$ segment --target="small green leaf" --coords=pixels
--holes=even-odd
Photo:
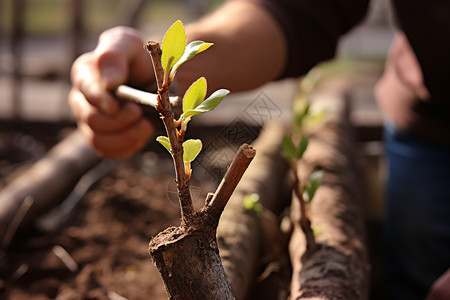
[[[162,51],[161,63],[166,72],[170,72],[172,68],[180,59],[183,55],[186,47],[186,36],[184,27],[181,21],[179,20],[174,23],[170,27],[165,34],[161,47]]]
[[[263,214],[262,213],[263,208],[260,202],[259,201],[259,195],[255,193],[248,195],[245,196],[243,200],[245,209],[252,211],[259,217]]]
[[[183,55],[173,67],[171,72],[171,76],[173,77],[177,69],[185,62],[193,58],[195,55],[200,53],[206,50],[214,44],[212,43],[208,43],[201,41],[194,41],[190,43],[189,43],[186,48]]]
[[[198,80],[191,84],[191,85],[185,93],[184,97],[183,98],[183,112],[185,112],[191,109],[195,108],[202,103],[205,98],[206,94],[207,87],[206,78],[202,77],[198,79]]]
[[[323,170],[319,170],[312,173],[310,177],[309,182],[306,186],[305,189],[303,196],[306,202],[310,202],[313,198],[319,186],[323,176],[324,172]]]
[[[325,109],[321,109],[321,110],[313,112],[310,113],[307,120],[306,121],[306,126],[314,126],[318,124],[324,120],[327,115],[327,111]]]
[[[305,117],[309,114],[310,106],[310,105],[308,102],[303,109],[294,116],[294,120],[295,124],[301,128]]]
[[[165,136],[159,136],[155,139],[170,152],[171,147],[169,138]]]
[[[229,91],[225,89],[220,89],[216,91],[199,105],[196,108],[185,111],[182,116],[183,119],[186,119],[195,115],[196,115],[213,110],[224,98],[225,96],[229,94]]]
[[[186,162],[192,162],[197,156],[200,152],[202,148],[202,144],[201,140],[197,139],[190,139],[188,140],[187,140],[182,144],[183,148],[183,161]]]
[[[296,157],[297,159],[301,159],[302,158],[304,153],[307,148],[309,140],[308,137],[305,136],[304,135],[299,143],[298,148],[297,146]]]
[[[284,156],[289,159],[294,160],[296,159],[297,155],[297,151],[295,146],[290,136],[285,135],[283,138],[282,143],[283,156]]]

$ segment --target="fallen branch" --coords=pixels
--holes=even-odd
[[[263,206],[263,210],[271,211],[277,214],[288,204],[283,202],[281,192],[288,168],[286,161],[281,156],[281,141],[287,129],[282,124],[274,123],[265,125],[259,137],[254,143],[255,148],[258,149],[258,154],[246,172],[236,190],[230,199],[219,223],[217,233],[222,262],[234,295],[238,299],[246,299],[246,298],[256,276],[262,260],[261,248],[265,242],[272,243],[273,240],[265,241],[269,238],[265,235],[264,223],[268,223],[265,216],[259,216],[253,211],[246,208],[244,204],[244,199],[251,194],[259,194],[259,203]],[[281,243],[277,245],[282,248],[286,244]],[[283,239],[278,235],[278,239]]]
[[[27,225],[30,225],[36,218],[56,205],[63,200],[73,187],[79,178],[88,170],[98,163],[100,159],[81,134],[76,130],[53,148],[41,159],[0,191],[0,240],[3,240],[12,220],[21,206],[25,198],[32,197],[34,201],[23,218],[18,226],[19,230]]]
[[[292,209],[292,219],[296,225],[290,244],[290,251],[293,268],[293,274],[291,292],[291,299],[368,299],[368,277],[369,270],[364,225],[358,188],[358,180],[352,158],[354,146],[352,139],[352,132],[349,120],[349,105],[347,95],[348,87],[339,83],[330,83],[314,95],[311,109],[318,108],[326,109],[327,113],[323,124],[311,133],[308,148],[301,162],[300,175],[301,180],[306,180],[313,171],[320,169],[325,171],[322,181],[310,205],[310,216],[313,227],[316,231],[316,240],[321,246],[313,255],[305,259],[304,255],[306,247],[304,235],[298,224],[300,216],[299,203],[293,200]]]

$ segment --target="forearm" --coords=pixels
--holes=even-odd
[[[232,91],[239,91],[251,89],[278,78],[283,71],[286,61],[286,42],[282,31],[275,19],[264,9],[253,3],[242,1],[229,1],[214,13],[194,23],[187,26],[187,35],[190,40],[201,40],[209,42],[214,42],[214,46],[191,61],[182,66],[175,77],[180,91],[184,91],[192,82],[202,75],[208,79],[208,91],[213,91],[219,88],[226,88]]]

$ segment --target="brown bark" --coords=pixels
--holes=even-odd
[[[348,87],[339,84],[335,85],[330,84],[320,92],[316,92],[312,102],[312,109],[321,107],[326,109],[327,115],[323,123],[315,130],[311,134],[309,145],[299,166],[301,180],[305,181],[314,170],[325,169],[324,177],[309,208],[312,225],[316,230],[316,238],[321,247],[311,257],[304,257],[305,247],[305,238],[299,227],[299,204],[294,200],[292,206],[292,218],[296,225],[291,239],[290,250],[293,267],[293,274],[291,292],[291,299],[368,299],[368,266],[365,234],[362,210],[360,206],[360,195],[358,189],[359,184],[352,158],[354,146],[352,138],[352,130],[349,118],[349,103],[346,94]]]
[[[201,224],[198,230],[190,231],[186,231],[181,228],[176,227],[170,228],[156,236],[150,243],[150,252],[154,262],[160,272],[170,299],[190,300],[199,299],[234,299],[224,271],[221,262],[215,238],[215,231],[208,227],[207,224]]]
[[[248,194],[258,193],[259,199],[265,210],[279,212],[284,206],[281,200],[280,191],[283,184],[288,167],[286,162],[281,156],[281,142],[286,130],[281,124],[273,123],[265,126],[259,138],[255,141],[254,146],[258,150],[258,154],[246,172],[235,192],[231,198],[222,216],[218,229],[218,241],[223,264],[236,299],[245,299],[256,275],[261,262],[261,252],[262,244],[267,240],[264,225],[269,223],[265,216],[259,217],[252,211],[247,210],[244,206],[243,200]],[[282,241],[277,245],[282,248]],[[281,239],[280,234],[276,237]],[[269,243],[275,242],[271,239]],[[275,220],[275,227],[278,225]]]
[[[221,214],[228,200],[246,169],[255,155],[254,149],[248,145],[243,145],[239,150],[212,199],[208,198],[203,209],[193,215],[188,226],[172,227],[162,232],[152,239],[149,246],[149,252],[163,279],[169,298],[186,300],[195,299],[234,299],[221,262],[216,240],[216,229]]]
[[[58,203],[62,201],[64,196],[69,192],[80,177],[101,160],[95,153],[78,131],[75,131],[57,145],[27,171],[18,177],[0,191],[0,241],[2,241],[6,233],[11,230],[10,226],[11,222],[22,206],[22,204],[27,197],[32,197],[32,203],[21,222],[19,228],[28,224],[41,214],[47,211]]]

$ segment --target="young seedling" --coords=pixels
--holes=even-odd
[[[163,121],[167,135],[157,137],[157,141],[171,154],[174,163],[181,213],[181,225],[177,227],[171,227],[162,232],[152,239],[149,246],[150,253],[163,279],[170,299],[234,299],[219,257],[215,235],[220,216],[228,200],[254,156],[256,151],[249,145],[241,146],[215,193],[207,197],[203,208],[198,211],[194,211],[189,189],[189,184],[192,174],[191,164],[202,150],[202,142],[198,139],[184,140],[190,120],[197,115],[213,110],[230,91],[223,89],[217,90],[207,98],[207,80],[202,76],[188,88],[182,99],[182,111],[180,117],[175,119],[170,100],[168,91],[179,67],[185,62],[212,46],[212,43],[206,43],[202,41],[194,41],[186,46],[186,35],[182,22],[177,20],[168,30],[165,34],[161,48],[157,42],[150,41],[146,46],[151,56],[158,88],[157,102],[155,107]]]
[[[308,137],[304,134],[305,123],[311,119],[310,105],[306,100],[306,96],[313,88],[317,80],[317,76],[310,76],[305,78],[300,89],[300,97],[304,98],[299,100],[301,106],[294,111],[293,134],[290,136],[284,136],[282,146],[283,155],[291,167],[293,175],[293,179],[291,184],[295,197],[299,200],[300,206],[300,226],[305,235],[306,243],[306,256],[315,252],[318,248],[313,229],[307,211],[307,203],[312,200],[316,191],[320,184],[323,175],[323,171],[317,171],[312,173],[307,184],[301,183],[299,176],[298,163],[302,158],[308,146],[309,141]],[[315,116],[315,119],[320,119],[320,117]]]

